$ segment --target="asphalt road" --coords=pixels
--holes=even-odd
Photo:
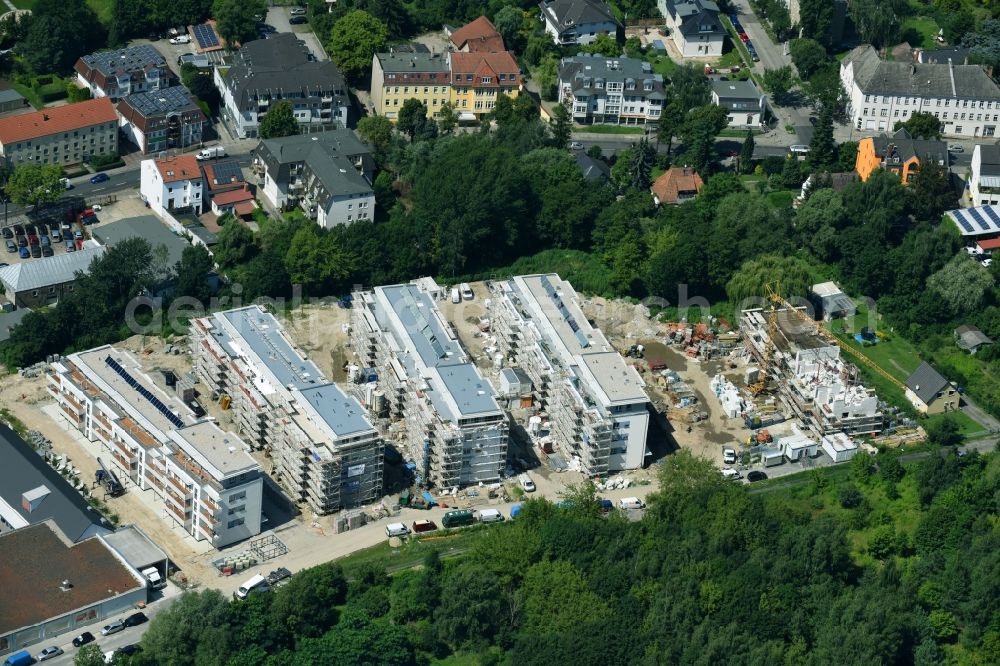
[[[751,9],[748,0],[732,0],[729,5],[736,9],[740,22],[751,41],[760,59],[754,66],[754,71],[760,74],[767,69],[777,69],[790,64],[790,59],[783,56],[783,46],[774,44]]]

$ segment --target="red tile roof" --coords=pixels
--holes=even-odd
[[[221,193],[213,197],[212,201],[217,205],[226,205],[240,202],[253,200],[253,194],[247,189],[238,189]]]
[[[101,540],[95,537],[73,545],[57,536],[47,521],[0,535],[0,618],[0,635],[82,608],[88,608],[102,601],[143,586]],[[63,580],[69,580],[72,586],[66,592],[59,588]]]
[[[450,38],[452,42],[459,50],[468,46],[468,51],[481,51],[492,52],[505,50],[503,40],[492,23],[484,15],[467,24],[451,34]]]
[[[674,204],[678,202],[680,193],[692,193],[696,195],[703,186],[703,182],[699,175],[692,169],[675,167],[668,170],[653,183],[650,189],[660,203]]]
[[[99,98],[57,107],[47,108],[31,113],[0,119],[0,143],[7,144],[14,142],[32,139],[109,122],[117,122],[117,115],[110,98]]]
[[[256,207],[256,205],[251,201],[237,203],[234,207],[234,211],[237,216],[242,217],[252,214]]]
[[[183,155],[179,156],[164,158],[154,160],[164,183],[175,182],[185,180],[201,179],[201,174],[197,159],[192,155]]]
[[[994,250],[1000,248],[1000,238],[995,238],[997,239],[979,240],[976,242],[979,247],[984,250]]]
[[[506,51],[492,52],[451,53],[451,60],[454,86],[471,85],[497,87],[504,85],[512,86],[521,84],[521,79],[519,67],[516,61],[510,53]],[[490,83],[482,83],[482,76],[487,76],[491,78]],[[499,73],[506,75],[503,81],[498,80]],[[473,74],[473,79],[468,81],[467,74]]]

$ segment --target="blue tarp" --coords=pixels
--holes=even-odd
[[[433,497],[428,491],[423,491],[422,496],[428,504],[428,507],[437,506],[437,502]]]

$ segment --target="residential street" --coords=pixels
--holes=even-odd
[[[762,76],[764,71],[768,69],[777,69],[786,65],[791,65],[790,58],[783,56],[783,46],[774,44],[750,7],[748,0],[732,0],[729,5],[736,8],[739,19],[745,31],[750,38],[761,60],[753,66],[755,74]]]

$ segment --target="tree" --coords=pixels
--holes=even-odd
[[[956,193],[951,184],[950,177],[947,167],[941,166],[929,158],[921,161],[916,173],[912,176],[906,189],[909,200],[910,208],[915,218],[920,221],[937,222],[945,211],[956,208],[958,204]]]
[[[391,121],[383,116],[365,116],[358,120],[357,127],[357,132],[360,137],[370,145],[377,153],[384,154],[388,148],[393,136],[393,125]]]
[[[903,0],[849,0],[849,11],[857,32],[862,41],[871,43],[874,47],[879,48],[893,44],[898,37],[901,26],[901,16],[905,6]]]
[[[257,35],[257,23],[256,14],[267,14],[267,5],[265,0],[214,0],[212,7],[212,15],[216,22],[216,27],[220,35],[231,47],[237,44],[244,44],[255,39]]]
[[[374,54],[384,49],[387,42],[388,32],[386,26],[370,14],[362,10],[353,10],[337,21],[332,30],[327,46],[328,52],[346,77],[353,83],[362,81],[369,75]]]
[[[458,117],[455,111],[454,106],[450,103],[445,103],[439,112],[437,121],[439,133],[443,135],[451,134],[458,125]]]
[[[345,250],[332,233],[322,230],[315,224],[310,223],[303,226],[293,235],[291,245],[285,258],[285,265],[293,284],[301,284],[305,293],[311,296],[327,295],[341,292],[350,285],[346,283],[354,269],[356,258]]]
[[[695,169],[704,178],[711,174],[714,168],[716,155],[715,138],[728,125],[728,113],[725,108],[710,104],[691,111],[687,116],[680,132],[687,150],[684,156],[684,161]]]
[[[175,297],[191,297],[207,305],[211,292],[208,282],[209,275],[214,271],[214,260],[204,245],[196,244],[184,248],[181,258],[175,268],[177,279],[175,290]]]
[[[800,76],[804,79],[809,79],[812,74],[828,64],[826,51],[822,44],[814,39],[801,38],[791,40],[789,47],[792,60]]]
[[[796,230],[803,243],[820,261],[831,262],[837,258],[838,245],[837,240],[838,233],[845,225],[847,214],[841,195],[830,187],[810,191],[805,202],[800,205],[796,212]]]
[[[941,122],[933,113],[927,112],[915,112],[908,120],[894,123],[894,131],[901,129],[905,129],[914,138],[930,140],[936,140],[940,139],[941,133]]]
[[[88,100],[92,98],[92,94],[89,88],[82,88],[77,86],[72,80],[66,83],[67,98],[70,103],[74,103]]]
[[[825,46],[830,46],[830,35],[834,5],[834,0],[800,0],[799,21],[803,37],[813,39]]]
[[[28,65],[37,73],[62,73],[70,70],[78,58],[103,46],[106,33],[97,16],[84,0],[38,0],[32,7],[32,14],[24,19],[24,38],[18,45],[18,52],[22,53]]]
[[[549,127],[552,135],[552,145],[559,148],[565,148],[571,138],[572,126],[572,119],[569,112],[564,104],[557,104],[553,111],[553,117]]]
[[[503,39],[504,43],[508,50],[515,50],[514,45],[518,40],[520,31],[524,23],[524,14],[522,10],[515,6],[508,5],[501,8],[494,16],[493,22],[496,29]]]
[[[533,73],[533,77],[540,90],[541,98],[546,101],[553,101],[557,99],[557,87],[559,60],[555,55],[546,55],[540,62]]]
[[[434,123],[427,118],[428,112],[426,105],[418,99],[414,98],[410,98],[405,100],[398,116],[397,123],[397,129],[407,135],[412,141],[419,135],[423,134],[424,129],[428,122]]]
[[[299,134],[299,123],[295,117],[292,102],[288,100],[280,100],[272,104],[263,118],[259,120],[258,133],[262,139],[279,138]]]
[[[651,173],[655,156],[655,151],[644,136],[639,142],[631,153],[629,166],[630,186],[636,189],[645,190],[649,188],[651,181]]]
[[[725,290],[731,302],[738,302],[751,298],[761,298],[766,296],[766,285],[779,285],[784,298],[796,297],[805,298],[808,294],[808,289],[811,283],[809,266],[799,258],[792,256],[764,255],[743,263],[727,284]]]
[[[218,237],[218,242],[214,249],[214,255],[221,268],[231,268],[250,261],[257,254],[259,249],[256,245],[253,232],[237,220],[231,216],[223,225]],[[224,218],[220,218],[221,223]]]
[[[988,270],[979,263],[969,258],[963,251],[953,257],[944,267],[929,277],[927,281],[928,288],[938,295],[952,316],[959,317],[973,313],[982,303],[986,295],[993,286],[993,279]]]
[[[837,164],[838,158],[837,149],[833,134],[833,110],[828,107],[824,107],[821,112],[810,143],[809,162],[815,167],[821,169],[831,169]]]
[[[151,622],[141,641],[145,653],[156,655],[157,662],[185,666],[206,663],[223,663],[230,649],[230,635],[227,621],[229,603],[219,590],[206,589],[199,592],[184,592],[178,600],[157,615]]]
[[[522,590],[524,598],[524,622],[527,627],[544,628],[548,631],[572,631],[583,618],[599,622],[609,619],[611,612],[605,601],[589,588],[586,579],[570,562],[560,560],[555,562],[543,561],[534,565],[526,572]]]
[[[192,77],[188,85],[189,91],[200,100],[206,103],[213,113],[218,113],[219,106],[221,101],[221,95],[211,78],[207,73]]]
[[[299,572],[284,586],[277,590],[268,610],[266,625],[287,633],[282,642],[291,646],[300,638],[322,636],[336,624],[338,616],[337,606],[343,604],[346,598],[347,582],[340,565],[332,563],[326,563]]]
[[[927,438],[930,443],[942,446],[955,446],[961,443],[963,439],[959,426],[951,417],[943,417],[929,422],[924,427],[927,434]]]
[[[782,105],[788,102],[789,93],[793,84],[792,70],[790,66],[783,66],[782,68],[766,70],[763,77],[763,85],[771,94],[775,104]]]
[[[755,143],[753,133],[748,130],[745,138],[742,144],[738,160],[739,169],[741,173],[749,173],[753,168],[753,158],[755,147]]]
[[[966,33],[962,40],[962,46],[970,49],[969,61],[990,66],[996,69],[1000,66],[1000,21],[996,17],[982,21],[978,31]]]
[[[499,629],[502,616],[500,599],[502,594],[499,582],[493,574],[487,571],[478,571],[469,567],[461,567],[454,570],[446,576],[441,586],[441,601],[434,613],[435,623],[442,638],[451,643],[458,645],[490,639]]]
[[[621,55],[622,51],[614,36],[602,33],[595,38],[592,42],[583,46],[582,51],[589,54],[597,54],[611,58],[616,57]]]
[[[36,207],[40,204],[57,201],[64,191],[64,187],[60,181],[63,173],[62,167],[58,165],[23,164],[16,167],[7,182],[5,189],[8,195],[14,203]]]
[[[697,67],[692,64],[686,64],[673,70],[670,75],[670,88],[677,101],[677,106],[682,115],[693,109],[707,105],[711,96],[711,85],[702,68]]]
[[[89,643],[80,648],[73,658],[73,662],[74,666],[102,666],[106,663],[101,648],[95,643]]]

